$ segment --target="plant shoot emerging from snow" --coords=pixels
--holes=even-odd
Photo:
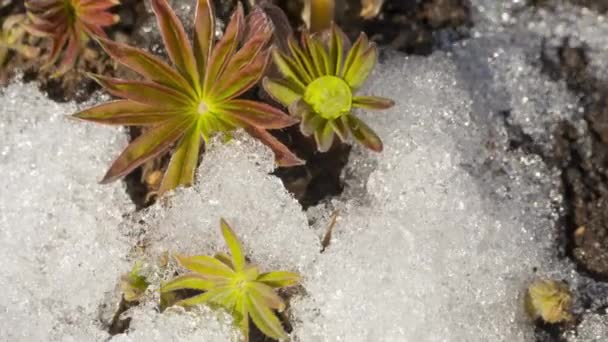
[[[301,47],[291,38],[289,43],[290,57],[275,49],[273,53],[274,60],[284,79],[264,79],[264,88],[276,100],[289,108],[290,113],[301,120],[301,132],[307,136],[314,135],[319,151],[326,152],[332,146],[335,134],[344,142],[350,134],[360,143],[375,151],[382,151],[382,143],[379,137],[362,121],[352,114],[353,108],[376,109],[386,109],[395,105],[392,100],[371,96],[359,96],[355,94],[362,85],[374,67],[377,59],[377,50],[375,44],[369,42],[363,33],[352,47],[344,34],[337,26],[333,25],[331,29],[319,34],[311,35],[305,32],[302,36]]]
[[[65,49],[59,68],[55,74],[59,75],[63,74],[73,67],[77,60],[80,52],[90,37],[107,37],[103,29],[118,22],[119,17],[106,11],[119,4],[119,0],[26,0],[25,4],[31,24],[27,26],[27,30],[34,35],[52,39],[51,50],[44,68],[54,65],[64,49]]]
[[[279,271],[260,273],[258,267],[247,263],[241,246],[235,234],[223,218],[220,222],[223,235],[231,255],[220,253],[214,257],[208,256],[178,256],[177,261],[185,268],[193,272],[176,278],[162,286],[161,292],[165,293],[183,289],[191,289],[205,291],[201,294],[176,303],[185,306],[192,306],[205,303],[222,307],[233,313],[247,341],[249,330],[249,316],[253,322],[264,334],[275,339],[283,339],[288,336],[283,329],[279,320],[272,310],[281,311],[285,309],[285,303],[273,290],[297,284],[300,278],[298,274],[284,271]]]
[[[279,129],[295,124],[296,120],[276,108],[263,103],[236,98],[259,82],[269,62],[269,44],[273,31],[272,26],[262,10],[257,8],[245,19],[240,3],[233,15],[222,39],[215,43],[213,38],[215,30],[213,7],[211,0],[199,0],[196,7],[194,30],[194,44],[190,45],[184,28],[166,0],[151,0],[167,52],[174,66],[170,66],[160,59],[144,51],[106,40],[101,41],[103,48],[118,61],[144,77],[145,81],[132,81],[112,79],[97,75],[92,76],[110,93],[125,99],[104,104],[75,114],[77,118],[107,124],[148,126],[148,130],[128,146],[112,165],[102,182],[109,182],[124,176],[140,165],[166,152],[177,142],[176,148],[160,186],[159,194],[180,186],[192,184],[202,139],[207,143],[212,134],[227,133],[241,127],[274,150],[279,165],[286,166],[301,164],[300,160],[268,133],[265,129]]]

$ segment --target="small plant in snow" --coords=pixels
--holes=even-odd
[[[193,272],[179,277],[162,286],[161,291],[163,293],[184,289],[190,289],[206,291],[199,295],[177,302],[178,305],[191,306],[205,303],[222,307],[233,313],[247,341],[249,330],[249,316],[253,322],[264,334],[275,339],[283,339],[287,336],[273,310],[283,311],[286,305],[273,289],[295,285],[300,279],[298,274],[284,271],[279,271],[260,273],[258,267],[247,263],[241,246],[233,231],[223,219],[220,223],[223,236],[230,251],[231,256],[221,253],[214,257],[208,256],[178,256],[177,260],[184,267]]]
[[[314,135],[319,151],[326,152],[332,145],[335,133],[344,142],[350,134],[358,141],[374,151],[381,151],[383,146],[379,137],[366,124],[351,113],[353,108],[376,109],[386,109],[395,105],[392,100],[378,97],[354,95],[363,84],[374,67],[377,60],[377,50],[375,44],[369,42],[366,36],[362,33],[351,49],[350,43],[342,31],[334,24],[331,29],[320,34],[310,35],[305,32],[302,36],[301,48],[293,38],[289,40],[290,57],[275,49],[273,53],[274,61],[284,77],[280,79],[264,79],[264,88],[274,99],[289,108],[289,112],[301,120],[301,132],[307,136]]]
[[[52,39],[51,51],[43,68],[47,68],[55,64],[61,53],[65,50],[58,69],[55,75],[62,75],[74,66],[82,49],[90,37],[105,37],[104,27],[108,27],[118,22],[119,17],[106,10],[119,4],[119,0],[26,0],[25,4],[28,16],[31,22],[26,28],[33,35]]]
[[[268,133],[265,129],[279,129],[295,124],[296,120],[268,104],[236,98],[258,83],[269,62],[269,43],[273,32],[272,25],[260,9],[256,9],[245,20],[241,4],[237,8],[221,40],[214,44],[215,27],[212,0],[199,0],[196,8],[194,31],[194,46],[189,43],[185,30],[166,0],[152,0],[152,4],[169,57],[173,63],[173,67],[156,57],[141,50],[106,40],[101,41],[102,46],[115,59],[144,77],[145,81],[132,81],[112,79],[97,75],[91,76],[112,94],[125,99],[104,104],[75,114],[77,118],[105,124],[146,126],[151,128],[130,144],[111,166],[102,182],[113,181],[127,174],[140,165],[166,152],[177,142],[176,148],[160,186],[159,193],[163,193],[180,185],[188,185],[192,183],[202,138],[206,142],[216,133],[228,133],[240,127],[273,149],[280,165],[287,166],[301,164],[300,160],[282,144]]]

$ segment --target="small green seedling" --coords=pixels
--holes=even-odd
[[[150,284],[145,277],[141,274],[142,266],[142,262],[136,262],[130,272],[122,277],[120,285],[123,292],[123,297],[125,301],[130,302],[135,302],[140,300],[143,295]]]
[[[152,0],[152,5],[172,66],[144,51],[106,40],[100,41],[104,49],[116,60],[144,77],[143,82],[108,78],[100,75],[91,75],[94,79],[113,95],[125,99],[100,105],[75,114],[75,118],[110,125],[145,126],[149,129],[130,144],[114,162],[102,181],[106,183],[119,179],[147,161],[166,153],[176,144],[175,150],[160,185],[159,194],[183,185],[192,184],[202,142],[207,143],[211,136],[217,134],[228,135],[237,128],[244,128],[248,133],[273,149],[279,165],[284,166],[298,165],[302,163],[289,149],[268,133],[266,129],[278,129],[293,125],[298,121],[280,110],[264,103],[237,98],[258,83],[265,71],[269,61],[269,46],[273,31],[272,25],[261,9],[255,8],[246,20],[240,3],[220,41],[214,43],[215,21],[211,0],[199,0],[196,7],[194,30],[194,45],[190,44],[185,29],[166,0]]]
[[[314,135],[319,152],[327,152],[332,145],[336,134],[343,143],[351,135],[360,143],[374,151],[381,151],[383,147],[381,140],[374,131],[352,113],[353,108],[359,108],[376,110],[390,108],[395,104],[392,100],[371,96],[358,96],[356,93],[371,73],[377,61],[377,50],[375,44],[369,42],[365,34],[361,34],[351,49],[349,40],[338,27],[334,25],[330,30],[315,35],[303,34],[301,46],[292,38],[289,42],[290,57],[276,49],[273,53],[274,61],[283,76],[282,80],[265,78],[263,84],[266,91],[276,100],[288,108],[290,113],[301,120],[300,127],[303,134],[307,136]]]
[[[258,267],[247,263],[241,246],[236,236],[224,219],[220,220],[221,230],[231,255],[220,253],[214,257],[208,256],[176,256],[180,265],[193,272],[176,278],[162,286],[161,290],[163,294],[178,290],[189,289],[204,291],[202,294],[177,302],[178,305],[191,306],[202,304],[208,304],[223,307],[233,314],[247,341],[249,334],[249,316],[258,328],[266,335],[278,340],[288,338],[273,310],[282,311],[286,308],[284,301],[275,293],[274,289],[296,285],[300,279],[299,274],[283,271],[277,271],[261,273]]]
[[[32,35],[52,39],[52,44],[50,53],[43,68],[47,68],[55,64],[63,51],[63,57],[54,75],[59,76],[70,70],[75,64],[84,47],[91,37],[107,37],[103,28],[111,26],[118,22],[119,17],[109,12],[109,9],[119,4],[119,0],[26,0],[25,4],[28,18],[32,22],[25,27]]]
[[[571,320],[572,316],[570,312],[572,303],[572,299],[569,288],[565,284],[550,280],[543,280],[535,282],[529,286],[525,298],[526,309],[529,315],[534,319],[539,318],[548,323],[552,324],[559,323]]]

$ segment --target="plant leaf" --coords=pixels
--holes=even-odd
[[[153,158],[167,151],[171,146],[183,133],[190,122],[190,118],[179,117],[166,121],[143,134],[131,143],[127,147],[113,163],[100,183],[109,183],[129,173],[140,165]]]
[[[247,310],[254,323],[265,335],[278,340],[284,339],[288,336],[283,329],[279,320],[274,313],[259,300],[251,296],[247,296],[246,299]]]
[[[296,124],[297,120],[278,109],[267,104],[260,102],[248,100],[238,100],[231,100],[218,106],[218,111],[222,114],[233,118],[248,125],[268,129],[277,129],[287,127]]]
[[[234,271],[230,268],[218,260],[212,257],[202,255],[204,256],[175,256],[180,265],[207,278],[230,278],[234,276]]]
[[[199,74],[202,78],[205,73],[205,69],[208,63],[210,52],[213,48],[215,29],[215,17],[213,5],[209,0],[198,0],[195,17],[194,30],[194,53],[198,68]]]
[[[166,283],[161,286],[161,293],[165,293],[183,289],[192,289],[197,290],[206,291],[214,287],[216,283],[199,275],[195,274],[190,274],[186,275],[180,276]]]
[[[348,83],[351,88],[356,89],[360,88],[368,77],[375,65],[377,61],[377,50],[373,42],[370,47],[355,58],[353,62],[346,71],[344,76],[344,80]]]
[[[216,253],[214,257],[226,265],[231,268],[234,268],[230,255],[226,254],[228,253],[218,252],[220,253]]]
[[[355,139],[370,149],[377,152],[381,152],[383,148],[382,142],[375,132],[361,120],[351,114],[348,117],[348,124],[349,128]]]
[[[317,148],[319,152],[326,152],[330,149],[333,144],[335,134],[332,125],[327,122],[323,125],[325,126],[320,126],[314,133],[314,137],[317,144]]]
[[[329,120],[329,125],[331,125],[333,130],[338,136],[342,142],[346,142],[348,138],[349,132],[346,121],[347,120],[345,116],[342,116],[334,120]]]
[[[226,221],[222,218],[220,221],[221,230],[227,245],[230,251],[232,256],[231,260],[234,267],[234,270],[238,272],[242,271],[245,265],[245,257],[242,251],[242,247],[235,234],[231,228]]]
[[[297,166],[305,164],[305,161],[299,158],[286,146],[277,139],[272,135],[263,129],[251,126],[245,127],[245,129],[251,136],[257,139],[272,150],[275,155],[275,159],[278,166],[285,167],[290,167]]]
[[[185,78],[160,59],[143,50],[131,47],[127,45],[114,42],[110,40],[97,38],[101,46],[108,54],[122,64],[136,72],[149,80],[159,83],[163,85],[189,94],[192,99],[197,98],[193,89]]]
[[[188,77],[198,88],[199,80],[199,76],[197,66],[191,46],[185,31],[180,21],[166,0],[151,0],[153,10],[156,16],[158,24],[168,55],[174,64],[184,77]]]
[[[362,108],[366,109],[375,110],[387,109],[393,107],[395,103],[393,100],[385,98],[372,96],[355,96],[353,99],[353,106],[358,108]]]
[[[194,175],[198,160],[201,140],[201,133],[199,127],[200,123],[197,119],[182,138],[172,157],[159,189],[159,193],[162,194],[181,185],[190,185],[193,183]]]
[[[315,74],[315,69],[311,63],[310,58],[304,54],[293,37],[290,37],[288,41],[288,45],[292,55],[291,61],[293,62],[297,70],[302,77],[305,84],[310,84],[315,78],[320,76]]]
[[[260,274],[260,275],[256,281],[261,282],[269,286],[274,288],[278,288],[290,286],[297,284],[301,279],[299,274],[291,272],[283,271],[274,271]]]
[[[268,94],[276,101],[282,104],[286,107],[289,107],[292,103],[301,99],[303,95],[299,95],[296,90],[290,87],[288,83],[282,80],[276,79],[271,79],[266,76],[263,80],[263,87]]]
[[[210,289],[210,290],[202,294],[193,297],[178,301],[176,304],[177,305],[185,306],[186,307],[215,302],[216,298],[226,295],[230,293],[230,287],[226,286],[219,286]]]
[[[250,296],[254,297],[261,302],[263,302],[266,307],[277,310],[281,313],[285,308],[285,304],[281,297],[274,292],[273,288],[263,283],[259,282],[251,282],[249,290]]]
[[[245,92],[257,84],[263,75],[269,61],[270,54],[267,51],[258,55],[247,65],[240,70],[232,73],[226,76],[225,80],[219,80],[211,91],[214,101],[223,101],[237,97]]]
[[[274,48],[272,52],[274,61],[279,70],[283,76],[293,87],[293,88],[297,88],[298,93],[303,94],[306,88],[305,77],[301,74],[303,73],[293,61],[278,50],[279,49]]]
[[[73,115],[74,118],[103,124],[114,125],[146,125],[157,124],[170,118],[174,115],[179,115],[181,112],[168,112],[160,111],[154,107],[142,104],[129,100],[119,100],[106,103],[84,110]]]
[[[331,75],[335,75],[337,76],[341,74],[341,67],[344,61],[344,49],[343,51],[344,44],[342,40],[343,35],[338,32],[339,28],[332,22],[331,32],[330,47],[330,52],[329,57],[330,61],[330,65],[332,65],[332,70],[330,70]]]
[[[366,35],[362,32],[349,51],[344,62],[344,66],[341,71],[340,75],[344,78],[347,72],[352,66],[353,63],[359,58],[360,54],[368,48],[369,43]]]
[[[114,79],[99,75],[88,74],[89,76],[106,89],[110,93],[115,96],[132,100],[136,102],[153,106],[157,106],[164,109],[174,109],[183,108],[189,106],[190,101],[188,97],[184,94],[167,87],[152,82],[142,81],[130,81],[118,79]]]

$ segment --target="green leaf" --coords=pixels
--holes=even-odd
[[[378,57],[377,52],[376,46],[372,42],[371,46],[355,58],[353,62],[346,71],[344,77],[345,81],[354,89],[357,89],[361,87],[375,66]]]
[[[329,75],[329,58],[325,49],[320,42],[314,39],[311,39],[309,34],[305,33],[302,36],[302,43],[306,50],[307,49],[312,58],[313,64],[319,76]]]
[[[302,100],[294,103],[289,109],[291,114],[301,117],[300,125],[300,129],[302,133],[306,136],[311,136],[316,131],[325,126],[327,122],[327,120],[315,113],[313,109],[307,104]]]
[[[176,15],[169,5],[167,0],[151,0],[153,10],[155,13],[160,30],[168,55],[174,64],[184,77],[189,78],[198,88],[199,80],[199,76],[197,67],[192,48],[188,40],[187,35],[181,23]]]
[[[386,109],[393,107],[395,103],[393,100],[388,99],[380,97],[370,96],[355,96],[353,99],[353,106],[355,107],[373,110],[377,110]]]
[[[266,306],[272,309],[275,309],[281,312],[285,309],[285,304],[280,296],[275,293],[272,287],[260,282],[251,282],[249,289],[250,296],[255,297],[258,301],[262,302]]]
[[[217,278],[230,278],[234,276],[234,271],[230,268],[215,258],[208,256],[175,256],[180,265],[190,270],[210,279]]]
[[[325,125],[318,128],[314,133],[314,137],[317,144],[317,148],[319,152],[326,152],[330,149],[333,144],[335,134],[332,126],[326,121]]]
[[[234,266],[234,270],[238,272],[243,270],[245,263],[245,259],[240,242],[238,240],[235,234],[226,221],[222,218],[220,221],[221,230],[227,245],[231,253],[232,257],[232,263]]]
[[[153,106],[157,106],[164,109],[173,109],[186,108],[190,106],[191,100],[184,94],[172,89],[152,82],[142,81],[129,81],[109,78],[104,76],[89,74],[89,76],[106,89],[110,93],[115,96],[132,100],[136,102]]]
[[[235,305],[235,313],[240,317],[237,317],[239,325],[243,334],[244,341],[249,341],[249,314],[246,296],[241,296],[237,298]]]
[[[316,71],[312,64],[311,57],[308,56],[301,50],[296,41],[292,36],[288,40],[288,45],[292,55],[291,59],[297,67],[297,69],[302,77],[305,84],[311,83],[315,78],[319,76],[314,72]]]
[[[203,78],[207,66],[210,53],[213,47],[215,30],[215,17],[213,5],[210,0],[198,0],[197,4],[194,27],[194,54],[198,67],[199,75]]]
[[[287,335],[283,329],[279,320],[273,312],[268,307],[263,304],[263,302],[255,297],[247,296],[246,299],[247,310],[254,323],[265,335],[278,340],[287,338]]]
[[[248,64],[240,70],[236,71],[226,76],[224,80],[218,80],[210,92],[214,102],[215,101],[220,102],[237,97],[250,89],[259,82],[265,71],[269,61],[270,54],[267,51],[258,55]]]
[[[127,45],[114,42],[110,40],[98,38],[101,46],[108,54],[122,64],[136,72],[149,80],[159,83],[163,85],[188,94],[193,101],[196,97],[196,93],[192,87],[184,77],[173,69],[158,57],[154,56],[143,50],[131,47]]]
[[[358,38],[352,47],[349,51],[345,60],[343,69],[341,71],[340,76],[345,77],[348,71],[359,57],[361,53],[367,49],[369,44],[367,37],[364,33],[360,33]]]
[[[346,116],[342,116],[334,120],[330,120],[329,123],[334,131],[338,136],[342,142],[346,142],[348,138],[349,132],[349,130],[347,126],[347,120],[348,120]]]
[[[231,268],[234,268],[234,266],[232,263],[231,257],[227,253],[219,252],[220,253],[216,253],[214,257],[226,265]]]
[[[344,55],[342,36],[338,31],[339,29],[336,25],[332,23],[331,31],[330,48],[330,52],[329,56],[330,64],[332,68],[329,72],[330,75],[336,75],[336,76],[341,74],[341,67],[343,63],[343,53]]]
[[[277,129],[287,127],[296,124],[297,120],[278,109],[267,104],[255,101],[247,100],[238,100],[231,100],[222,104],[218,105],[218,114],[224,115],[235,119],[238,121],[254,127],[268,129]]]
[[[179,305],[187,307],[203,304],[210,303],[215,303],[216,299],[220,297],[228,295],[230,292],[230,287],[226,286],[220,286],[209,289],[210,290],[200,295],[195,296],[190,298],[178,301],[175,305]]]
[[[161,286],[161,293],[165,293],[185,289],[192,289],[197,290],[206,291],[214,287],[216,283],[199,275],[195,274],[188,274],[176,278],[166,283]]]
[[[301,280],[299,274],[291,272],[283,271],[275,271],[273,272],[269,272],[263,273],[258,277],[257,281],[261,282],[269,286],[274,288],[278,288],[290,286],[297,284]]]
[[[208,91],[223,73],[230,60],[236,51],[244,30],[243,24],[244,18],[243,9],[241,3],[238,1],[237,9],[233,14],[226,30],[222,38],[213,49],[205,77],[203,90],[206,97]]]
[[[293,60],[282,53],[275,47],[272,52],[274,62],[283,76],[292,87],[296,89],[298,93],[303,94],[306,88],[306,84],[305,77],[302,75],[303,71],[299,69]]]
[[[181,185],[187,186],[192,184],[198,160],[201,141],[201,133],[199,128],[200,122],[197,120],[189,129],[182,138],[175,151],[168,166],[159,189],[159,193],[162,194]]]
[[[148,125],[157,124],[182,113],[178,112],[159,112],[158,108],[142,104],[129,100],[118,100],[93,107],[74,114],[73,117],[79,119],[103,124],[114,125],[123,125],[127,126],[136,125]]]
[[[101,182],[106,183],[111,182],[129,173],[137,167],[149,160],[154,158],[167,151],[176,140],[180,138],[185,130],[192,121],[188,118],[179,117],[166,121],[143,134],[130,144],[113,163]]]
[[[294,102],[299,100],[302,96],[297,91],[290,87],[288,83],[282,80],[266,78],[263,79],[263,87],[268,94],[276,101],[282,104],[286,107],[288,107]]]
[[[288,167],[297,166],[305,164],[305,161],[297,157],[291,150],[272,135],[263,129],[252,126],[244,127],[248,134],[257,139],[272,150],[275,155],[275,159],[278,166],[284,167]]]
[[[381,152],[383,148],[382,142],[375,132],[361,120],[351,114],[348,117],[348,124],[349,128],[355,139],[368,148],[372,150],[377,152]]]

